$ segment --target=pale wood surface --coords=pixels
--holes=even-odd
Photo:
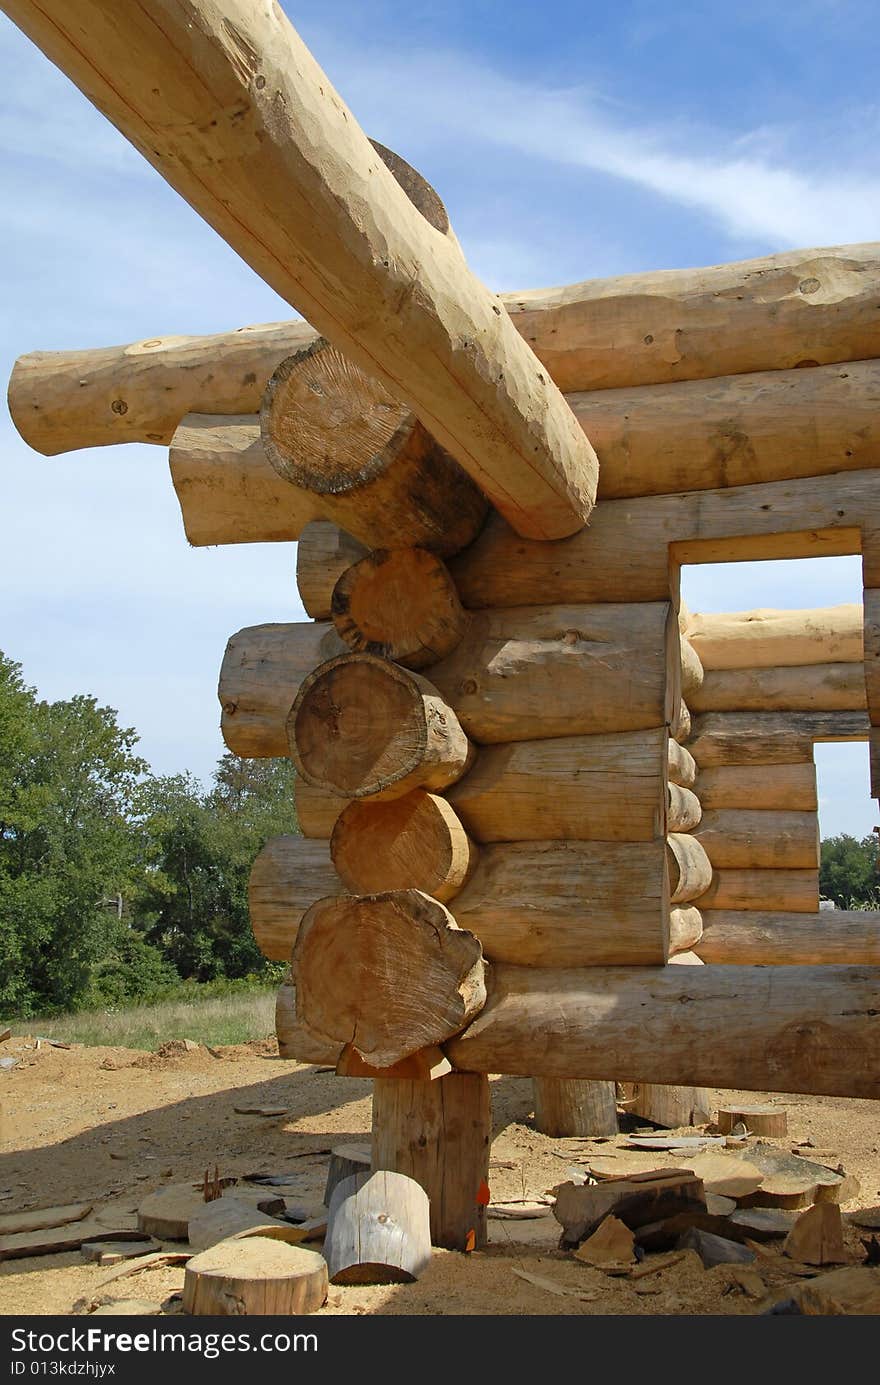
[[[705,1088],[638,1083],[628,1084],[625,1090],[625,1104],[628,1112],[665,1128],[675,1129],[708,1123],[711,1118],[711,1097]]]
[[[693,832],[705,850],[714,868],[777,869],[819,869],[819,828],[815,811],[747,809],[709,809]]]
[[[688,749],[670,737],[668,744],[668,776],[669,782],[685,787],[693,788],[696,782],[697,772],[696,762]]]
[[[695,948],[705,962],[732,965],[860,964],[880,966],[880,913],[866,911],[772,912],[758,907],[750,910],[704,909],[704,933]]]
[[[331,1152],[322,1204],[329,1209],[333,1195],[339,1184],[345,1180],[371,1171],[371,1152],[368,1144],[347,1143],[334,1146]]]
[[[285,722],[300,685],[318,664],[343,652],[345,648],[332,625],[313,623],[269,624],[244,628],[230,638],[225,651],[219,677],[218,696],[222,708],[221,729],[227,748],[244,757],[286,757],[289,752]]]
[[[730,1134],[738,1123],[744,1123],[752,1135],[776,1138],[783,1138],[788,1132],[787,1108],[767,1104],[751,1104],[738,1102],[734,1105],[730,1105],[719,1108],[717,1115],[717,1123],[720,1133],[725,1135]]]
[[[600,500],[747,485],[856,470],[876,465],[880,443],[880,363],[869,359],[810,370],[778,370],[688,382],[569,394],[570,404],[596,450],[600,465],[598,495]]]
[[[761,609],[725,614],[692,614],[688,629],[688,638],[707,670],[792,666],[834,663],[861,663],[863,659],[863,609],[857,602],[822,608],[798,610]]]
[[[484,967],[480,945],[472,934],[458,927],[445,906],[421,892],[407,890],[360,898],[346,897],[320,900],[308,912],[301,923],[293,954],[292,975],[297,994],[297,1020],[315,1038],[351,1043],[366,1060],[378,1067],[388,1066],[424,1047],[439,1043],[460,1030],[485,1002]]]
[[[335,583],[331,603],[333,622],[340,637],[351,650],[381,655],[414,670],[431,666],[452,653],[464,636],[468,621],[448,569],[439,557],[420,548],[399,547],[375,550],[348,568]]]
[[[320,499],[295,488],[278,476],[267,460],[254,418],[194,414],[183,418],[173,434],[169,456],[171,476],[180,507],[187,540],[195,546],[257,542],[283,542],[297,539],[306,525],[322,514]]]
[[[861,711],[791,711],[762,713],[742,712],[705,714],[695,718],[692,736],[688,746],[702,772],[707,767],[750,764],[770,766],[808,762],[812,764],[814,744],[818,742],[867,740],[869,728],[867,713]]]
[[[353,564],[366,554],[365,548],[337,525],[327,521],[316,520],[306,525],[298,537],[296,560],[296,577],[299,594],[307,614],[315,620],[329,620],[331,615],[333,589],[337,580]]]
[[[314,497],[317,514],[334,521],[368,547],[422,545],[438,553],[454,553],[473,540],[485,519],[488,502],[470,477],[434,440],[409,410],[383,383],[362,371],[323,338],[282,361],[268,382],[260,410],[260,429],[265,454],[274,471],[304,495]]]
[[[682,696],[687,700],[690,694],[701,686],[704,675],[703,665],[695,647],[685,635],[681,635],[680,640],[681,672],[681,686]]]
[[[880,281],[880,253],[875,243],[791,252],[707,268],[656,271],[499,295],[514,324],[562,390],[591,390],[795,367],[808,360],[821,365],[880,354],[875,307]],[[294,321],[257,325],[207,337],[164,337],[98,350],[30,353],[17,361],[10,388],[10,407],[17,427],[30,445],[47,454],[122,441],[167,443],[179,420],[187,413],[255,413],[269,376],[281,359],[314,340],[316,333],[305,323]],[[125,410],[111,407],[116,399],[126,404]]]
[[[670,725],[670,736],[677,741],[684,742],[690,739],[692,728],[692,721],[690,709],[681,697],[674,711]]]
[[[430,1205],[431,1240],[433,1244],[460,1251],[466,1248],[471,1230],[475,1249],[486,1241],[486,1205],[478,1196],[488,1177],[492,1127],[488,1080],[482,1075],[452,1073],[432,1082],[382,1078],[374,1082],[372,1155],[374,1169],[392,1169],[417,1181],[427,1194]]]
[[[289,978],[279,986],[276,999],[275,1028],[279,1046],[279,1056],[284,1059],[295,1059],[301,1062],[335,1067],[340,1055],[341,1045],[330,1040],[317,1040],[308,1034],[297,1020],[296,1011],[296,991]]]
[[[818,807],[815,764],[811,760],[792,764],[754,764],[708,767],[700,771],[695,787],[704,811],[715,809],[770,809],[815,812]]]
[[[862,663],[821,663],[800,667],[708,670],[701,687],[691,695],[692,710],[698,713],[713,711],[852,711],[864,709],[867,705],[864,667]]]
[[[422,1187],[413,1179],[389,1170],[378,1170],[373,1173],[354,1176],[339,1184],[330,1203],[327,1233],[324,1249],[331,1282],[335,1284],[384,1284],[413,1282],[431,1263],[431,1245],[428,1198]]]
[[[668,789],[667,831],[675,833],[687,833],[695,829],[700,822],[702,812],[699,799],[692,790],[670,783]]]
[[[370,654],[348,654],[323,663],[303,680],[286,721],[289,752],[299,774],[309,782],[348,798],[397,798],[417,788],[436,790],[450,786],[468,770],[474,752],[455,714],[432,683],[417,674]]]
[[[297,775],[294,787],[294,799],[300,830],[305,837],[329,839],[340,814],[344,809],[349,801],[325,789],[309,784]]]
[[[819,907],[818,873],[816,869],[769,869],[726,868],[714,870],[712,883],[707,891],[697,900],[704,917],[704,925],[708,928],[713,910],[739,910],[767,912],[795,912],[816,913]]]
[[[693,906],[686,905],[682,907],[674,907],[670,909],[669,933],[669,961],[682,960],[684,954],[693,955],[691,951],[700,940],[703,930],[703,921],[701,911]]]
[[[712,866],[704,847],[695,836],[684,833],[669,833],[667,840],[667,860],[670,883],[670,899],[672,903],[681,903],[695,898],[706,891],[711,882]]]
[[[317,1311],[327,1299],[328,1275],[326,1260],[316,1252],[267,1237],[252,1237],[224,1241],[192,1257],[186,1264],[183,1293],[184,1311],[195,1316],[234,1316],[301,1315]]]
[[[664,727],[653,730],[579,737],[570,736],[482,747],[471,771],[448,790],[448,798],[470,834],[479,842],[560,839],[651,841],[665,832],[666,798],[663,770],[667,735]]]
[[[618,1134],[618,1118],[615,1082],[575,1079],[535,1078],[533,1082],[535,1127],[544,1134],[555,1138],[572,1137],[612,1136]]]
[[[302,916],[316,901],[325,897],[348,892],[332,861],[327,840],[314,840],[291,834],[269,839],[256,858],[250,872],[248,888],[248,904],[251,923],[257,943],[264,955],[272,960],[289,961]]]
[[[662,963],[666,957],[669,909],[664,840],[630,843],[556,841],[501,844],[483,847],[475,874],[454,901],[455,919],[478,936],[488,959],[532,966],[593,966],[609,962]]]
[[[558,537],[582,526],[595,498],[596,458],[565,401],[493,295],[469,272],[456,241],[436,231],[410,201],[280,9],[238,0],[224,0],[223,6],[159,0],[149,8],[108,8],[98,0],[7,0],[7,13],[257,273],[349,357],[400,396],[518,527],[536,537]]]
[[[880,1029],[875,1018],[880,1002],[880,968],[848,966],[601,968],[556,971],[498,965],[492,970],[489,998],[483,1013],[445,1049],[455,1066],[475,1071],[562,1077],[601,1077],[611,1062],[620,1080],[877,1098],[880,1093]]]
[[[355,801],[345,808],[334,828],[331,843],[332,860],[346,889],[352,893],[369,894],[390,890],[417,888],[445,903],[457,895],[475,868],[479,854],[451,805],[442,797],[419,790],[387,802]]]
[[[863,664],[867,703],[872,725],[880,724],[880,590],[866,586],[864,593],[864,666]]]

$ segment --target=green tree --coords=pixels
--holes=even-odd
[[[41,1009],[72,1009],[87,995],[96,962],[110,954],[121,933],[120,921],[108,902],[126,887],[132,864],[132,844],[129,819],[136,787],[147,766],[134,752],[136,732],[119,727],[115,712],[85,695],[55,702],[40,701],[22,679],[20,666],[0,653],[0,1003],[6,1011],[25,1016]]]
[[[878,872],[878,845],[876,837],[868,836],[860,840],[845,834],[825,839],[821,844],[820,889],[822,895],[833,900],[839,908],[869,907],[880,908],[880,876]]]

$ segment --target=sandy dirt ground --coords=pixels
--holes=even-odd
[[[330,1144],[365,1140],[370,1125],[370,1084],[279,1059],[274,1041],[165,1056],[108,1048],[57,1049],[14,1038],[2,1050],[21,1061],[0,1074],[0,1213],[63,1202],[95,1201],[104,1217],[132,1227],[139,1200],[166,1183],[196,1180],[217,1163],[223,1176],[296,1171],[292,1195],[306,1207],[321,1204]],[[705,1271],[693,1251],[677,1264],[637,1283],[590,1268],[558,1249],[559,1226],[551,1216],[522,1222],[492,1220],[489,1247],[470,1255],[436,1251],[429,1271],[410,1285],[334,1288],[322,1314],[617,1315],[755,1314],[763,1310],[797,1280],[774,1260],[758,1261],[767,1296],[757,1300],[744,1295],[726,1266]],[[166,1266],[102,1285],[109,1269],[85,1262],[79,1251],[0,1262],[0,1313],[22,1315],[82,1312],[94,1305],[132,1297],[159,1305],[182,1288],[183,1268]],[[775,1143],[785,1151],[810,1140],[801,1153],[856,1175],[860,1188],[844,1210],[880,1203],[880,1104],[868,1101],[788,1096],[777,1100],[789,1110],[789,1134]],[[566,1166],[579,1163],[574,1144],[552,1140],[534,1131],[530,1081],[500,1078],[491,1082],[495,1131],[490,1179],[493,1200],[534,1197],[566,1178]],[[234,1106],[247,1104],[286,1106],[283,1118],[236,1114]],[[853,1265],[863,1260],[856,1227],[847,1226],[847,1246]],[[549,1279],[562,1293],[525,1281],[515,1270]],[[609,1154],[624,1141],[596,1142],[595,1153]],[[713,1092],[716,1106],[738,1094]]]

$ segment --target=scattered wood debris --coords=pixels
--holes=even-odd
[[[693,1249],[699,1256],[705,1269],[709,1269],[722,1264],[752,1264],[755,1259],[755,1253],[739,1243],[698,1228],[692,1227],[681,1236],[678,1243],[679,1249]]]
[[[833,1203],[817,1202],[800,1215],[788,1235],[783,1246],[784,1254],[797,1261],[810,1265],[821,1266],[844,1263],[847,1258],[843,1238],[842,1220],[839,1206]]]
[[[31,1232],[64,1225],[84,1219],[93,1209],[94,1203],[88,1202],[40,1208],[19,1212],[11,1212],[0,1214],[0,1236],[9,1234]]]
[[[597,1229],[573,1252],[576,1258],[609,1274],[620,1275],[627,1273],[635,1262],[635,1239],[631,1230],[617,1217],[611,1214],[602,1221]]]
[[[513,1267],[513,1273],[524,1281],[553,1294],[558,1296],[575,1298],[584,1302],[593,1302],[599,1296],[584,1289],[573,1288],[560,1284],[547,1276],[534,1273],[518,1267]]]

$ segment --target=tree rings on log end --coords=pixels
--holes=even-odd
[[[351,566],[338,578],[332,595],[331,612],[338,635],[355,652],[366,652],[385,657],[413,670],[427,667],[451,654],[463,637],[469,620],[459,600],[455,585],[443,561],[423,548],[377,549]]]
[[[335,824],[331,841],[331,855],[343,883],[352,893],[371,894],[389,890],[416,888],[444,903],[453,898],[466,883],[479,855],[451,805],[443,798],[420,789],[389,801],[355,801],[346,807]]]

